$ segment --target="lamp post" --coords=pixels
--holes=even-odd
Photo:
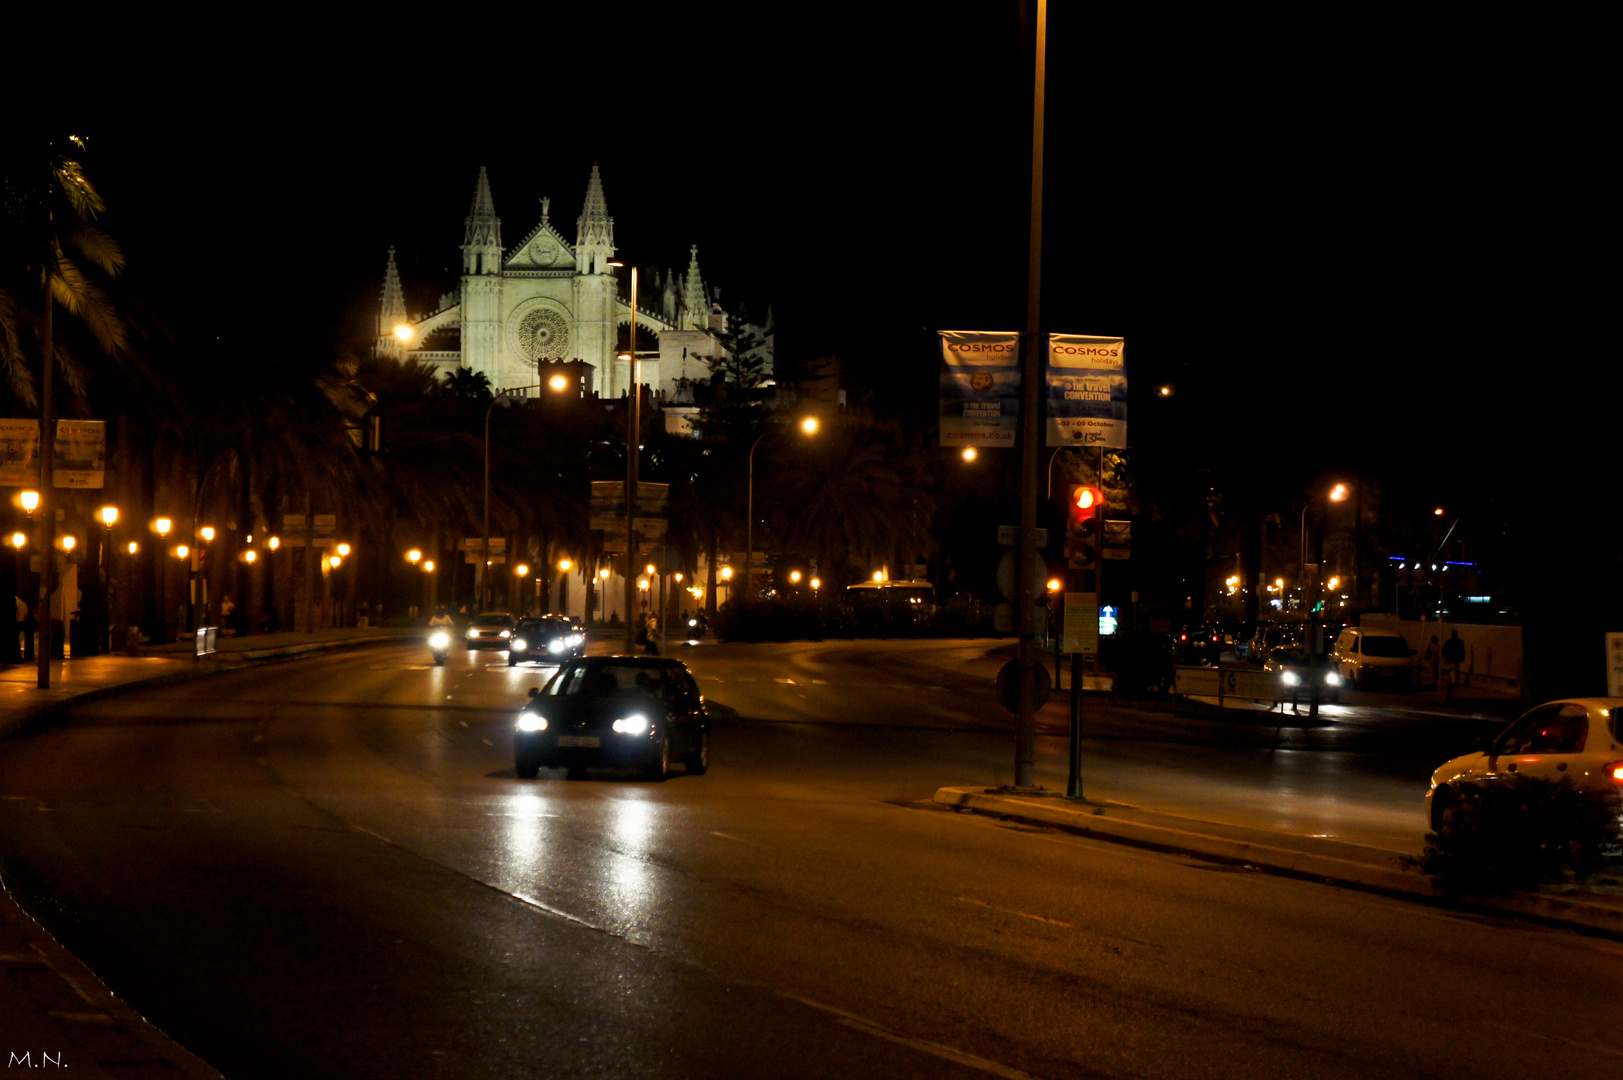
[[[1299,539],[1299,581],[1305,588],[1306,580],[1306,551],[1305,522],[1308,510],[1313,502],[1321,498],[1327,498],[1333,502],[1340,502],[1347,498],[1348,491],[1344,484],[1337,483],[1330,491],[1316,496],[1310,496],[1304,504],[1301,516],[1301,525]]]
[[[774,429],[770,428],[756,438],[752,444],[747,459],[748,470],[747,489],[746,558],[745,574],[746,602],[754,597],[753,586],[753,455],[758,446]],[[799,425],[803,433],[809,436],[817,433],[820,422],[814,417],[806,417],[801,420]]]
[[[96,652],[108,652],[112,651],[113,633],[112,603],[111,605],[113,556],[112,549],[112,530],[118,519],[119,513],[117,508],[110,505],[100,508],[98,515],[104,526],[103,540],[98,553],[98,567],[101,590],[101,625],[96,628]]]
[[[640,386],[636,348],[636,332],[638,280],[637,269],[633,264],[630,268],[630,321],[628,331],[628,351],[619,358],[628,361],[629,384],[627,418],[627,476],[625,493],[626,511],[626,564],[624,650],[627,654],[635,654],[635,633],[631,616],[636,600],[630,563],[636,556],[635,520],[640,448]],[[620,267],[626,264],[610,260],[609,266]]]
[[[160,551],[158,561],[159,577],[157,594],[158,600],[157,607],[159,616],[157,628],[157,645],[167,644],[167,606],[166,589],[167,563],[162,553],[167,544],[167,538],[173,527],[172,518],[161,517],[154,520],[152,527],[160,537]]]
[[[568,610],[567,595],[567,576],[574,563],[568,558],[561,558],[557,564],[558,572],[558,604],[556,609],[559,613],[567,614]],[[550,594],[547,601],[550,605]]]

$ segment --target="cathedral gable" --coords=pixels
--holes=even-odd
[[[574,270],[575,257],[572,247],[549,222],[543,221],[526,239],[514,248],[514,253],[504,262],[503,269],[514,271],[545,271]]]

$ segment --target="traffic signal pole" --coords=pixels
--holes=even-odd
[[[1022,342],[1022,388],[1021,525],[1019,550],[1018,629],[1018,693],[1016,714],[1014,787],[1031,789],[1035,782],[1035,727],[1037,651],[1035,637],[1035,608],[1040,584],[1036,579],[1036,525],[1039,482],[1039,448],[1038,397],[1040,330],[1043,164],[1046,33],[1046,0],[1037,0],[1028,267],[1027,320]]]

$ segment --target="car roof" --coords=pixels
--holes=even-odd
[[[1590,710],[1607,711],[1623,708],[1623,698],[1613,697],[1583,697],[1558,699],[1541,703],[1532,707],[1539,708],[1547,705],[1568,704],[1579,704]]]

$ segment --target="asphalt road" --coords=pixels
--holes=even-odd
[[[512,707],[539,677],[486,654],[431,668],[415,650],[399,647],[234,674],[86,706],[57,728],[0,744],[0,871],[23,903],[127,1000],[230,1077],[519,1077],[1616,1076],[1622,1064],[1623,946],[942,811],[927,800],[938,784],[997,780],[1013,750],[968,655],[951,671],[935,656],[843,645],[722,648],[690,654],[708,695],[739,713],[716,730],[711,773],[655,785],[600,772],[583,781],[514,779],[507,736]],[[1340,818],[1413,778],[1359,767],[1354,752],[1126,739],[1134,717],[1099,715],[1097,794],[1196,776],[1208,800],[1291,776],[1289,802],[1309,807],[1351,784]]]

